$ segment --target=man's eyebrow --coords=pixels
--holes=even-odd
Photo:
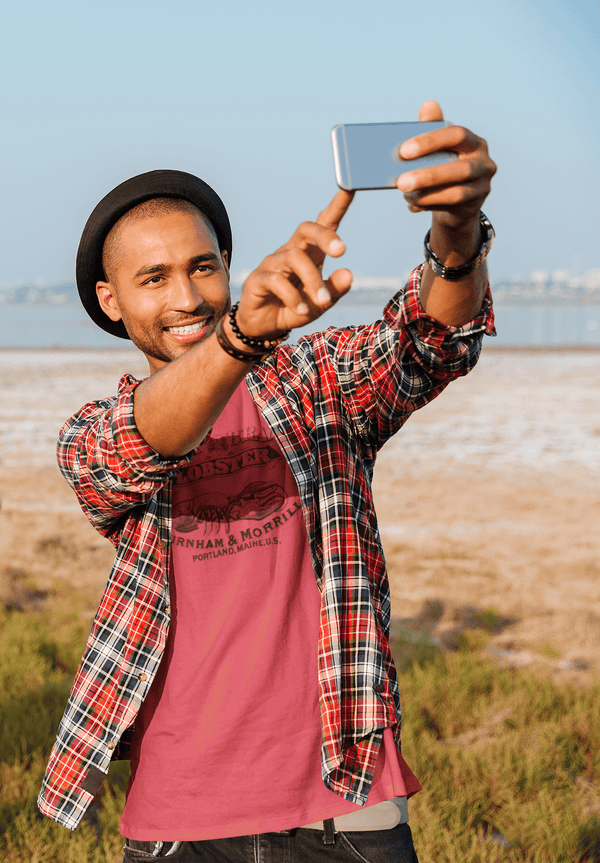
[[[164,273],[171,269],[170,265],[160,263],[141,268],[134,276],[134,278],[155,273]],[[192,266],[201,263],[208,262],[213,263],[219,261],[220,259],[215,253],[207,253],[195,256],[188,261],[188,266]]]
[[[189,265],[194,265],[207,262],[212,263],[220,262],[221,258],[214,253],[206,253],[194,257],[189,260]]]

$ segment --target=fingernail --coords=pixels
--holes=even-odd
[[[403,174],[398,177],[397,183],[397,187],[401,190],[407,192],[413,190],[416,184],[415,176],[411,174]]]
[[[298,315],[305,315],[309,313],[309,308],[307,304],[305,303],[300,303],[297,307],[296,311]]]
[[[345,250],[345,246],[344,242],[339,239],[335,239],[330,242],[329,248],[329,254],[339,254]]]
[[[331,295],[329,291],[325,287],[321,287],[317,292],[316,299],[319,304],[323,304],[331,302]]]
[[[418,144],[413,141],[409,141],[402,144],[400,148],[400,157],[409,159],[412,158],[418,154],[419,150]]]

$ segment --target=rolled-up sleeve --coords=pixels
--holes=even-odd
[[[483,334],[496,336],[491,291],[488,285],[479,313],[471,322],[459,327],[443,325],[424,311],[420,301],[420,286],[424,263],[412,272],[404,289],[391,300],[384,309],[383,319],[390,329],[403,331],[411,340],[404,345],[413,355],[415,360],[441,379],[450,379],[468,373],[478,360]]]
[[[59,438],[56,454],[61,471],[75,492],[85,514],[98,530],[108,536],[124,513],[156,494],[191,457],[193,453],[177,458],[165,458],[148,445],[136,427],[134,416],[134,393],[139,382],[126,375],[120,382],[118,397],[87,404],[62,427]]]
[[[477,362],[484,334],[495,335],[491,295],[488,287],[480,312],[472,321],[461,327],[445,326],[426,313],[420,304],[419,293],[423,264],[413,271],[404,289],[394,296],[385,307],[382,320],[373,324],[342,331],[332,332],[330,342],[342,394],[358,435],[377,449],[398,430],[412,413],[436,397],[450,381],[469,372]]]

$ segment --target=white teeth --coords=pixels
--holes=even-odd
[[[167,331],[171,333],[178,334],[191,334],[199,331],[204,325],[205,321],[200,322],[184,326],[166,327]]]

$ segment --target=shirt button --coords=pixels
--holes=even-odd
[[[107,749],[111,750],[114,749],[115,745],[114,742],[110,741],[107,744]]]
[[[373,688],[376,693],[383,693],[385,690],[385,685],[381,683],[376,683],[378,684],[374,684]]]
[[[141,673],[137,676],[140,681],[144,681],[147,679],[147,675],[145,673]]]
[[[165,549],[167,547],[167,543],[163,540],[160,540],[159,542],[159,546],[161,549]]]
[[[165,608],[165,613],[168,615],[170,615],[171,611],[171,609],[170,605]]]

